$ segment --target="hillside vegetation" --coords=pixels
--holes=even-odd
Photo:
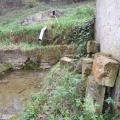
[[[68,4],[62,5],[64,4],[58,5],[50,5],[43,3],[39,4],[32,8],[28,7],[25,7],[17,9],[12,9],[8,11],[8,9],[4,9],[4,15],[0,16],[0,40],[1,38],[0,47],[4,49],[7,45],[9,48],[12,44],[12,47],[16,47],[25,49],[30,48],[40,47],[42,46],[38,44],[38,37],[41,29],[45,26],[47,26],[49,32],[48,34],[47,41],[51,40],[51,43],[45,43],[45,45],[62,44],[80,44],[79,48],[78,49],[79,56],[83,55],[85,54],[85,50],[86,42],[89,40],[94,39],[94,6],[93,8],[94,2],[83,2],[78,4],[74,4],[66,5]],[[50,10],[51,9],[53,9],[58,10],[64,14],[62,16],[57,18],[57,20],[55,19],[50,20],[43,22],[36,23],[27,25],[21,25],[21,21],[25,19],[29,16],[33,15],[39,12],[43,12],[43,13]]]

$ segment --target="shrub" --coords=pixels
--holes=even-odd
[[[87,43],[89,40],[93,40],[94,38],[94,18],[90,20],[85,23],[85,24],[81,26],[82,25],[77,24],[74,26],[73,26],[71,30],[67,36],[67,43],[70,44],[76,43],[78,46],[76,55],[79,57],[87,55],[86,54],[86,47]]]

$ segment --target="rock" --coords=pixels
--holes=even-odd
[[[66,57],[63,57],[63,59],[62,57],[60,61],[61,65],[67,65],[65,64],[69,65],[73,65],[72,64],[74,60],[70,58]]]
[[[119,69],[119,73],[116,81],[114,93],[114,96],[113,96],[115,104],[114,105],[115,110],[119,110],[120,112],[120,71]]]
[[[100,53],[98,53],[97,55],[96,53],[93,63],[93,72],[94,78],[99,85],[108,86],[108,87],[112,87],[114,86],[118,71],[119,65],[119,63],[115,60],[108,56],[104,55]]]
[[[82,79],[85,80],[86,80],[89,75],[91,74],[92,70],[93,59],[91,58],[83,58],[82,61]]]
[[[22,68],[28,59],[32,60],[33,62],[44,63],[48,63],[49,65],[53,65],[57,63],[63,55],[71,55],[71,56],[75,53],[75,49],[77,49],[73,46],[61,45],[55,45],[57,46],[52,46],[41,48],[31,49],[25,50],[18,48],[13,48],[15,49],[10,48],[4,49],[0,49],[0,63],[2,63],[11,64],[13,69],[17,70]]]
[[[37,120],[46,120],[47,118],[48,117],[44,114],[38,114],[37,116]]]
[[[75,52],[75,47],[71,46],[61,45],[57,45],[59,46],[53,46],[55,47],[50,46],[52,47],[46,47],[48,48],[45,47],[42,49],[37,50],[36,53],[37,57],[37,61],[39,61],[41,63],[49,63],[50,65],[54,65],[55,64],[59,61],[61,57],[67,55],[65,54],[73,55]]]
[[[23,52],[19,49],[15,49],[9,50],[10,49],[6,50],[1,50],[0,53],[0,63],[2,63],[11,64],[13,69],[16,69],[17,67],[17,69],[24,64],[27,59],[27,57],[24,52]]]
[[[92,53],[93,54],[99,52],[100,46],[100,44],[98,42],[94,41],[88,41],[87,46],[87,52],[88,54]]]
[[[92,97],[90,98],[93,100],[95,107],[96,113],[101,113],[103,108],[104,99],[105,95],[105,87],[100,85],[97,85],[99,84],[95,81],[93,76],[91,74],[88,78],[88,81],[86,91],[86,96]]]
[[[40,66],[41,69],[50,69],[51,67],[52,66],[48,63],[41,63]]]

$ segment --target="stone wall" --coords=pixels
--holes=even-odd
[[[20,67],[24,65],[27,60],[29,59],[40,64],[46,63],[50,65],[53,65],[58,62],[61,57],[65,55],[73,55],[75,51],[75,48],[72,46],[67,46],[63,45],[61,46],[59,45],[55,47],[50,46],[52,47],[46,47],[38,49],[29,50],[25,51],[19,49],[7,50],[0,50],[0,63],[5,64],[11,64],[14,70],[15,69],[20,69]]]

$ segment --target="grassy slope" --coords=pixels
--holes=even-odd
[[[36,39],[40,30],[42,27],[47,25],[50,30],[51,33],[50,33],[53,37],[53,38],[58,35],[64,37],[63,34],[64,32],[69,30],[71,27],[76,25],[76,23],[79,25],[81,25],[85,23],[85,22],[93,17],[93,7],[90,7],[95,3],[93,2],[84,2],[79,4],[65,5],[47,5],[42,3],[38,5],[33,8],[23,7],[25,8],[14,9],[10,11],[6,10],[5,9],[6,13],[4,16],[0,16],[0,35],[1,39],[0,46],[1,49],[7,47],[5,46],[12,47],[17,47],[25,49],[33,48],[37,47],[37,48],[41,46],[38,44],[27,44],[29,43],[25,40],[23,40],[27,42],[22,42],[19,44],[13,45],[13,44],[10,39],[8,33],[12,32],[11,31],[15,32],[15,34],[20,35],[24,33],[32,37],[35,36],[34,38]],[[32,15],[40,11],[43,11],[51,9],[51,8],[60,9],[58,10],[63,11],[65,16],[58,18],[58,22],[57,24],[56,20],[45,22],[47,23],[42,23],[23,26],[22,26],[19,24],[18,24],[20,20],[25,18],[30,15]],[[51,29],[50,26],[53,25],[55,26],[55,29]],[[1,36],[5,36],[3,38],[3,40]]]
[[[81,79],[81,75],[74,72],[75,71],[70,71],[70,67],[67,66],[61,67],[59,63],[53,67],[48,74],[48,75],[46,78],[45,84],[43,88],[39,93],[32,95],[32,99],[30,103],[28,105],[26,109],[20,116],[20,120],[42,120],[40,119],[36,119],[37,117],[41,117],[42,119],[43,120],[60,120],[58,119],[65,120],[120,120],[120,114],[115,114],[115,112],[114,111],[110,113],[111,112],[106,111],[106,113],[99,115],[95,113],[95,109],[93,101],[90,97],[90,96],[85,98],[84,96],[85,94],[85,84],[83,80]]]
[[[0,31],[4,33],[10,32],[11,30],[16,31],[20,31],[25,29],[29,30],[32,29],[32,30],[36,29],[40,29],[40,26],[44,26],[44,24],[49,24],[50,22],[42,24],[37,24],[25,26],[20,26],[22,25],[18,24],[20,20],[25,18],[30,15],[34,15],[33,14],[38,12],[40,11],[44,11],[52,8],[59,9],[59,10],[64,12],[65,13],[65,17],[60,18],[59,21],[60,23],[65,25],[66,27],[69,23],[70,24],[74,23],[77,19],[78,16],[76,15],[75,17],[75,13],[78,8],[83,6],[86,7],[84,6],[88,6],[91,4],[89,3],[84,3],[68,5],[56,5],[52,6],[41,3],[42,4],[40,4],[33,8],[24,7],[16,10],[16,8],[14,11],[14,9],[10,11],[9,9],[4,16],[0,16]],[[78,20],[82,22],[83,20],[88,18],[89,16],[90,18],[89,14],[85,16],[81,19]],[[56,22],[55,20],[54,22]],[[8,12],[9,11],[11,12]]]

